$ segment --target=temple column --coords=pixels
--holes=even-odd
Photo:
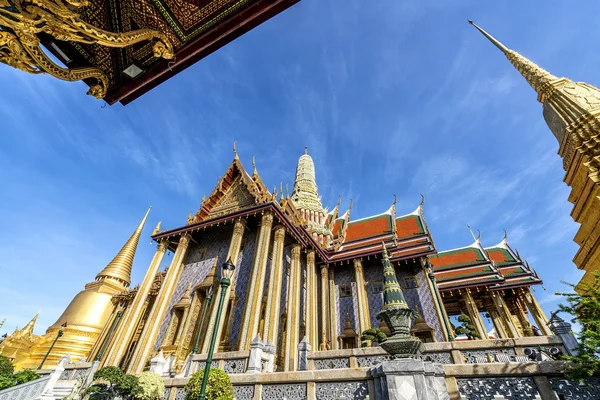
[[[497,311],[495,306],[492,304],[488,306],[486,310],[492,320],[495,329],[499,337],[503,339],[510,338],[510,337],[506,332],[501,319]]]
[[[252,273],[248,286],[247,291],[246,305],[240,339],[239,350],[249,350],[251,341],[258,335],[261,314],[261,310],[266,272],[269,246],[271,238],[271,231],[273,220],[273,214],[270,212],[265,212],[262,216],[259,226],[259,234],[253,262]]]
[[[313,249],[307,252],[306,277],[306,298],[305,313],[306,335],[311,348],[317,350],[318,346],[317,309],[317,303],[318,297],[317,292],[315,264],[315,253]]]
[[[498,314],[499,319],[503,325],[505,333],[507,334],[507,337],[514,338],[520,337],[517,329],[512,320],[511,313],[503,299],[501,293],[493,291],[491,295],[492,302],[495,307]]]
[[[215,327],[215,322],[217,322],[216,328],[217,330],[217,338],[221,338],[225,323],[225,316],[218,321],[215,321],[218,302],[220,298],[222,290],[220,286],[212,297],[213,299],[211,307],[211,312],[207,316],[208,320],[208,324],[206,332],[203,336],[205,338],[201,350],[202,355],[208,353],[210,343],[210,339],[206,341],[206,338],[211,338]],[[239,255],[243,236],[246,225],[246,221],[241,219],[237,219],[234,224],[233,232],[226,260],[231,260],[232,264],[236,265]],[[235,290],[236,280],[234,275],[230,286],[226,291],[224,304],[228,304],[229,299],[233,296],[232,305],[230,312],[230,317],[227,322],[229,326],[235,312],[235,306],[237,303],[235,295]],[[240,268],[236,268],[236,276]]]
[[[300,258],[301,246],[298,244],[293,244],[291,250],[291,257],[290,276],[287,309],[285,354],[284,371],[296,371],[298,364],[298,348],[299,340],[300,318],[301,271]]]
[[[359,330],[358,335],[361,336],[364,331],[370,328],[370,315],[368,305],[368,299],[365,284],[363,267],[361,259],[355,259],[353,262],[354,265],[355,279],[357,290],[357,298],[358,306],[357,304],[358,314],[358,326]]]
[[[149,293],[168,246],[168,240],[162,240],[158,245],[155,253],[134,298],[125,311],[122,321],[117,330],[114,341],[115,345],[111,346],[111,350],[107,356],[104,366],[118,366],[120,363],[134,335],[139,322],[144,313],[147,299]]]
[[[327,350],[327,345],[331,346],[331,341],[328,337],[328,332],[330,332],[328,324],[330,320],[329,311],[329,289],[328,272],[328,268],[327,264],[323,264],[320,266],[321,274],[321,343],[318,350]]]
[[[277,225],[274,229],[274,239],[272,251],[271,269],[270,273],[268,289],[268,294],[266,306],[264,333],[264,342],[269,343],[276,347],[278,343],[279,328],[279,324],[281,316],[281,297],[284,268],[283,258],[285,235],[285,227],[281,225]]]
[[[451,324],[443,304],[439,290],[435,282],[435,276],[433,270],[433,268],[429,262],[427,257],[421,257],[420,261],[423,272],[427,278],[426,280],[433,300],[444,340],[449,341],[454,341],[454,335],[450,328]]]
[[[549,322],[544,312],[541,308],[535,297],[531,292],[529,288],[523,289],[521,294],[524,298],[524,302],[527,306],[530,312],[542,334],[548,336],[553,334],[549,327]]]
[[[517,297],[514,302],[515,311],[521,325],[523,333],[523,336],[533,336],[533,330],[530,322],[527,316],[526,311],[526,307],[521,298]]]
[[[331,350],[335,350],[339,349],[338,335],[337,320],[336,297],[336,291],[334,277],[334,267],[330,267],[328,272],[329,284],[329,307],[328,314],[330,323],[329,325],[330,329],[331,343]]]
[[[475,301],[469,289],[466,289],[463,295],[463,299],[467,312],[481,339],[487,339],[487,331],[486,329]]]
[[[159,292],[156,300],[147,320],[148,321],[141,336],[141,340],[138,344],[135,350],[127,372],[137,374],[143,371],[147,360],[151,352],[157,337],[178,279],[183,268],[183,261],[188,249],[190,238],[189,234],[185,233],[181,235],[178,245]]]

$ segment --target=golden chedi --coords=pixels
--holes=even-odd
[[[43,366],[54,366],[63,357],[69,353],[72,362],[87,358],[92,348],[96,342],[114,307],[112,302],[113,296],[125,290],[130,284],[132,265],[139,240],[150,209],[150,207],[132,235],[114,258],[96,277],[95,281],[86,284],[84,290],[78,293],[55,323],[49,327],[44,335],[40,336],[34,335],[33,331],[37,315],[28,323],[26,327],[11,334],[0,346],[0,353],[13,359],[16,369],[37,368],[47,354],[58,334],[59,330],[63,330],[63,335],[57,340]]]

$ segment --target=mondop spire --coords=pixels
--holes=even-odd
[[[308,153],[308,149],[306,146],[304,153],[300,158],[297,165],[296,174],[292,195],[292,199],[300,209],[305,209],[313,211],[322,212],[323,208],[318,194],[318,190],[316,182],[315,170],[314,163],[311,157]]]
[[[111,278],[124,283],[127,286],[129,286],[131,277],[131,272],[134,258],[139,240],[146,221],[151,208],[150,206],[145,215],[134,232],[125,244],[113,259],[96,277],[97,281],[104,278]]]

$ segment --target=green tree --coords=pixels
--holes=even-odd
[[[141,400],[157,400],[161,399],[164,394],[165,387],[163,379],[157,374],[152,372],[142,372],[138,377],[138,383],[140,387],[140,391],[135,397],[136,399]]]
[[[583,283],[579,288],[579,293],[575,292],[565,293],[557,293],[565,298],[567,304],[559,304],[559,311],[565,312],[569,314],[573,317],[571,322],[578,322],[582,327],[581,332],[577,335],[579,342],[579,354],[576,356],[564,356],[564,359],[574,362],[568,373],[570,378],[574,379],[581,380],[595,376],[600,376],[600,274],[594,274],[595,278],[591,284]],[[564,283],[574,289],[574,285],[564,282]]]
[[[361,338],[361,347],[367,347],[369,341],[379,344],[387,339],[387,335],[378,328],[369,328],[362,333]]]
[[[138,377],[130,374],[124,374],[122,370],[117,367],[109,366],[98,370],[94,375],[95,383],[89,387],[86,391],[91,400],[110,400],[118,398],[125,400],[133,399],[142,392],[138,382]]]
[[[35,380],[39,378],[39,375],[34,371],[30,369],[25,369],[14,374],[13,376],[18,384],[21,384],[29,382]]]
[[[233,386],[227,373],[218,369],[210,369],[206,392],[206,400],[233,400],[234,396]],[[186,385],[185,388],[188,400],[196,400],[199,396],[204,374],[204,369],[193,374]]]
[[[14,371],[14,367],[11,360],[7,357],[2,355],[0,355],[0,377],[11,377]]]
[[[480,339],[481,337],[477,331],[470,318],[466,314],[463,313],[456,319],[462,324],[456,328],[455,331],[456,334],[459,335],[463,334],[467,336],[468,340],[472,340],[475,338]]]

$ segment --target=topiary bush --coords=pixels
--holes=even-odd
[[[7,357],[2,355],[0,355],[0,377],[8,377],[12,376],[14,371],[14,367],[11,360]]]
[[[86,394],[92,400],[106,400],[118,398],[124,400],[135,399],[141,392],[141,388],[138,382],[138,377],[130,374],[124,374],[122,370],[117,367],[109,366],[98,370],[94,375],[95,383],[86,389]]]
[[[140,390],[135,396],[136,399],[141,400],[157,400],[161,399],[164,393],[165,387],[163,379],[157,374],[152,372],[144,372],[138,375],[138,383]]]
[[[233,400],[234,396],[234,391],[229,377],[226,372],[219,369],[211,369],[209,373],[206,395],[206,400]],[[185,388],[188,400],[197,400],[201,387],[204,375],[204,369],[193,374],[186,385]]]

